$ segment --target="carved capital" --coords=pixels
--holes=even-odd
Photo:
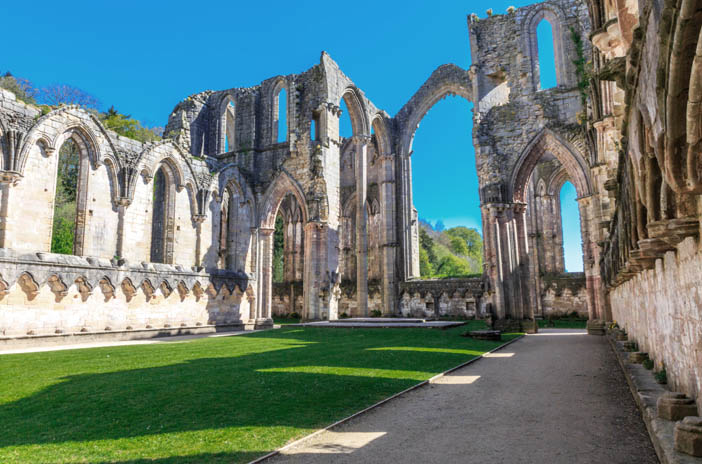
[[[23,177],[19,172],[13,171],[0,171],[0,183],[6,184],[10,184],[12,186],[16,186]]]
[[[354,135],[351,137],[354,143],[358,145],[366,145],[370,143],[371,139],[370,135],[360,134],[358,135]]]
[[[198,224],[202,224],[206,219],[206,215],[202,215],[198,214],[197,215],[193,215],[192,218],[193,223]]]

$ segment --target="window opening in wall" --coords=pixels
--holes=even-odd
[[[554,41],[553,29],[551,24],[548,20],[544,19],[537,26],[538,57],[539,65],[540,89],[547,89],[556,87],[558,85],[556,71]]]
[[[413,203],[418,212],[419,274],[422,278],[459,277],[482,273],[483,263],[482,225],[477,172],[472,137],[472,104],[461,97],[441,99],[422,119],[413,141],[411,151]]]
[[[311,121],[310,134],[310,138],[313,142],[314,141],[318,140],[317,127],[317,121],[313,118]]]
[[[276,217],[273,244],[274,245],[273,256],[273,283],[282,283],[284,280],[284,230],[285,222],[280,211]]]
[[[167,192],[167,179],[162,167],[157,170],[153,182],[152,227],[151,252],[151,262],[158,263],[165,263],[165,233]]]
[[[563,242],[565,261],[565,267],[567,272],[583,272],[581,226],[581,220],[577,200],[577,194],[575,188],[571,182],[567,181],[562,185],[560,193],[560,198],[563,238]]]
[[[226,110],[225,125],[225,139],[224,152],[228,152],[235,149],[234,148],[235,116],[235,106],[233,101],[229,101]]]
[[[340,104],[341,114],[339,120],[339,136],[343,138],[349,138],[353,136],[353,130],[350,113],[347,105],[344,99],[342,97]]]
[[[286,142],[288,133],[287,116],[287,93],[285,88],[282,88],[278,94],[278,135],[277,142]]]
[[[75,245],[78,183],[80,172],[80,151],[74,140],[70,139],[63,143],[59,151],[52,232],[51,253],[74,254]]]

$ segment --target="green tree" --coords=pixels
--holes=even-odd
[[[278,215],[276,218],[274,235],[273,266],[273,282],[280,283],[284,281],[284,222],[282,216]]]
[[[419,230],[420,260],[420,277],[433,277],[435,267],[438,263],[438,259],[434,247],[434,241],[424,228],[420,226]],[[424,271],[422,271],[422,260],[424,259]],[[423,254],[424,258],[421,258]]]
[[[437,276],[444,277],[454,277],[470,275],[472,273],[470,265],[467,261],[453,255],[445,255],[440,261],[436,269]]]
[[[36,98],[38,91],[29,80],[15,77],[8,70],[4,76],[0,77],[0,87],[15,94],[16,98],[21,101],[28,104],[35,105],[36,103]]]
[[[59,151],[53,222],[51,252],[62,254],[73,254],[74,248],[77,190],[80,171],[80,152],[74,141],[69,139],[61,147]]]
[[[139,121],[132,119],[130,115],[126,115],[119,113],[112,105],[107,111],[101,115],[102,122],[105,127],[114,131],[120,135],[142,142],[150,142],[160,140],[161,137],[152,130],[141,125]]]

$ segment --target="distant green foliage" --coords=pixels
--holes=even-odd
[[[27,79],[14,77],[9,71],[4,76],[0,77],[0,87],[13,93],[18,100],[28,104],[35,105],[36,103],[35,98],[37,94],[37,90],[33,86]]]
[[[278,215],[275,222],[274,241],[273,266],[273,282],[280,283],[284,281],[284,222],[282,216]]]
[[[73,140],[68,139],[61,147],[59,151],[59,162],[57,176],[52,235],[51,253],[74,254],[74,248],[77,191],[80,168],[80,157],[79,150]]]
[[[120,135],[142,142],[154,142],[162,138],[152,129],[142,126],[138,120],[133,119],[128,115],[120,114],[112,105],[107,112],[101,114],[101,121],[105,127],[114,131]]]
[[[445,230],[441,221],[437,221],[437,226],[433,227],[425,221],[420,221],[419,242],[420,275],[424,278],[461,277],[482,273],[482,238],[477,230],[460,226]]]

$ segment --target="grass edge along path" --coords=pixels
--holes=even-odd
[[[0,422],[7,427],[0,439],[0,462],[93,463],[142,463],[247,462],[289,443],[499,346],[501,342],[481,342],[460,337],[466,326],[444,331],[429,329],[349,329],[345,331],[292,327],[240,336],[151,345],[128,346],[0,356]],[[505,335],[506,341],[519,335]]]

